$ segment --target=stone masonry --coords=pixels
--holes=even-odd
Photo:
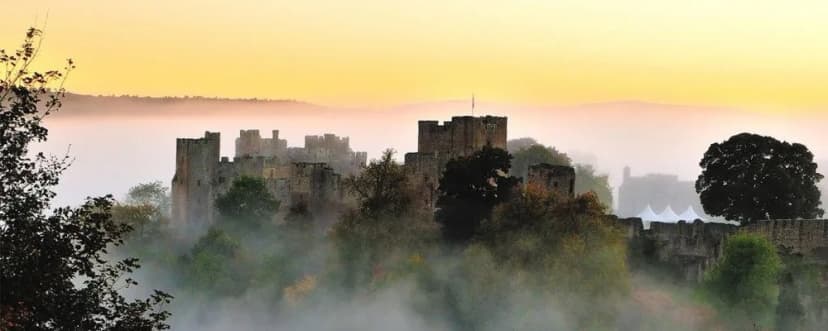
[[[532,185],[537,185],[543,187],[548,191],[567,197],[574,197],[575,169],[569,166],[553,165],[545,163],[539,163],[541,164],[531,165],[528,170],[527,180],[527,184]]]
[[[324,204],[335,204],[341,202],[343,194],[340,184],[342,174],[356,174],[365,166],[367,154],[363,152],[352,152],[347,139],[328,134],[321,136],[306,136],[306,146],[301,148],[288,148],[285,140],[279,139],[277,130],[272,131],[272,138],[261,138],[258,130],[242,130],[236,141],[236,154],[232,161],[227,157],[220,157],[220,133],[205,132],[204,138],[191,139],[177,138],[176,149],[176,170],[172,182],[172,221],[174,226],[182,228],[212,224],[217,216],[213,203],[215,198],[229,189],[235,179],[244,176],[263,178],[269,190],[280,202],[283,210],[302,203],[315,209]]]
[[[498,148],[506,149],[507,137],[507,117],[484,116],[480,117],[466,116],[454,116],[450,121],[446,121],[441,124],[437,121],[418,121],[418,148],[417,152],[405,154],[405,165],[412,174],[414,185],[418,186],[423,193],[424,205],[432,206],[435,200],[439,180],[445,165],[449,160],[460,157],[468,156],[488,145]]]
[[[617,219],[631,243],[631,254],[642,254],[659,263],[667,264],[680,271],[683,279],[691,281],[700,281],[705,273],[722,256],[724,243],[730,235],[740,232],[759,234],[773,243],[781,254],[794,254],[803,256],[812,263],[828,264],[828,220],[768,220],[760,221],[744,226],[720,223],[705,223],[701,221],[670,223],[651,222],[650,229],[644,230],[642,220],[638,218]]]

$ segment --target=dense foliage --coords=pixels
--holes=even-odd
[[[571,198],[550,194],[544,188],[530,185],[519,195],[497,207],[493,218],[484,222],[478,238],[492,253],[498,264],[510,269],[523,271],[524,280],[535,283],[531,286],[558,298],[569,298],[571,306],[563,309],[573,317],[578,329],[595,327],[612,319],[615,304],[621,300],[629,289],[629,274],[626,262],[626,240],[621,231],[605,214],[605,209],[593,194],[588,193]]]
[[[554,165],[573,166],[573,163],[568,155],[559,151],[553,147],[549,147],[539,144],[534,138],[521,138],[508,141],[508,151],[513,155],[511,174],[517,177],[527,179],[528,169],[531,165],[542,163]],[[575,186],[574,190],[576,194],[581,194],[589,192],[593,192],[605,206],[611,207],[613,204],[612,190],[609,184],[609,179],[607,174],[596,174],[593,166],[588,164],[574,164],[576,173]]]
[[[749,234],[737,234],[730,237],[726,242],[721,260],[710,273],[705,281],[711,295],[720,300],[720,304],[729,314],[735,314],[735,320],[742,318],[768,325],[767,317],[770,316],[776,302],[777,290],[777,278],[781,267],[781,263],[774,246],[766,239],[760,236]]]
[[[798,218],[813,219],[824,214],[820,206],[820,192],[816,185],[823,177],[817,170],[817,165],[813,160],[813,154],[803,144],[783,142],[771,137],[747,133],[740,133],[721,143],[714,143],[709,147],[700,163],[702,171],[696,182],[696,190],[700,195],[703,208],[707,214],[745,223],[766,219],[794,219]]]
[[[268,190],[264,180],[260,178],[250,177],[245,176],[235,180],[229,190],[216,198],[215,203],[216,208],[220,215],[223,222],[234,224],[245,227],[256,228],[267,222],[272,222],[274,216],[278,210],[280,203]]]
[[[385,150],[379,160],[372,160],[360,175],[347,177],[344,182],[345,188],[356,197],[361,213],[368,215],[391,214],[399,215],[409,209],[415,199],[409,185],[407,175],[402,165],[393,160],[394,150]]]
[[[402,165],[393,160],[393,151],[387,150],[379,160],[371,161],[363,172],[346,180],[346,186],[357,199],[357,207],[343,215],[340,221],[333,226],[332,236],[339,256],[338,275],[346,289],[368,284],[378,274],[387,275],[387,271],[405,264],[408,259],[425,256],[437,246],[438,233],[436,225],[427,211],[412,204],[415,199],[414,194],[409,185],[408,178]]]
[[[509,199],[510,195],[518,188],[519,179],[508,175],[511,164],[511,155],[504,150],[487,146],[481,150],[469,156],[450,160],[447,164],[439,183],[439,196],[436,205],[438,209],[435,216],[437,222],[441,224],[443,233],[448,240],[458,242],[464,242],[472,238],[483,220],[491,217],[491,212],[496,205]]]
[[[41,32],[30,28],[20,50],[10,54],[0,50],[0,62],[6,69],[0,83],[0,200],[0,317],[0,330],[134,330],[165,329],[168,313],[158,308],[172,299],[168,294],[156,290],[148,299],[128,300],[121,294],[121,290],[138,284],[128,275],[139,266],[136,258],[128,258],[113,262],[107,260],[108,249],[121,244],[123,236],[132,229],[128,224],[115,223],[110,212],[113,202],[111,197],[91,198],[78,208],[60,208],[48,213],[49,203],[55,195],[51,188],[57,184],[62,171],[68,167],[68,158],[52,158],[40,153],[30,156],[30,144],[46,141],[48,130],[41,124],[44,118],[59,108],[63,90],[48,90],[49,84],[61,79],[73,66],[70,60],[65,71],[30,72],[30,68],[37,54]]]

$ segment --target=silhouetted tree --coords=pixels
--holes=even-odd
[[[91,198],[78,208],[61,208],[47,214],[51,199],[56,195],[51,188],[58,183],[61,174],[69,165],[67,158],[48,157],[42,153],[30,155],[29,144],[46,141],[48,130],[41,124],[44,118],[59,108],[63,90],[50,90],[46,87],[74,67],[70,60],[64,71],[29,72],[37,53],[41,32],[36,29],[29,29],[21,49],[10,55],[0,49],[0,65],[5,68],[0,87],[0,330],[144,330],[169,328],[164,322],[170,314],[157,307],[169,302],[172,296],[156,290],[148,299],[127,301],[118,290],[138,284],[128,276],[138,266],[137,259],[129,258],[115,262],[108,261],[106,255],[109,248],[122,244],[122,237],[132,229],[129,225],[114,222],[110,213],[113,201],[111,197]]]
[[[782,142],[771,137],[745,133],[734,136],[721,143],[714,143],[708,149],[700,163],[702,171],[696,182],[696,190],[700,195],[701,201],[706,214],[720,216],[743,223],[764,219],[816,218],[823,214],[823,210],[819,208],[821,194],[815,184],[824,177],[817,172],[817,165],[813,160],[813,156],[806,146],[796,143]]]
[[[229,190],[225,193],[218,196],[215,202],[216,207],[221,216],[221,220],[227,224],[236,224],[254,228],[266,223],[272,221],[280,206],[280,202],[269,192],[263,179],[244,176],[235,180]]]
[[[451,241],[458,242],[465,242],[474,235],[483,219],[491,217],[492,210],[497,204],[507,200],[512,192],[519,187],[519,179],[508,175],[511,164],[511,156],[504,150],[487,146],[481,150],[467,157],[450,160],[447,164],[439,183],[439,195],[437,203],[436,221],[441,224],[444,236]]]

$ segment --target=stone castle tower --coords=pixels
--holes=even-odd
[[[287,147],[287,141],[279,138],[279,130],[272,130],[272,138],[262,138],[258,130],[241,130],[235,141],[236,149],[234,159],[220,156],[220,133],[205,132],[204,138],[190,139],[176,139],[176,168],[172,183],[172,224],[179,228],[213,224],[217,215],[214,206],[215,198],[230,189],[235,179],[245,176],[262,178],[271,194],[279,200],[283,210],[301,204],[314,208],[323,205],[334,205],[342,201],[343,193],[340,187],[341,175],[357,174],[366,164],[367,156],[366,152],[355,152],[351,150],[348,138],[329,134],[321,136],[305,136],[305,147]]]
[[[216,175],[220,156],[220,132],[205,132],[204,137],[195,139],[180,138],[176,140],[176,168],[171,187],[172,201],[172,219],[175,224],[189,223],[193,220],[201,220],[212,221],[213,199],[214,195],[212,182]]]
[[[556,193],[566,197],[574,197],[575,179],[576,176],[574,168],[569,166],[553,165],[545,163],[542,163],[529,166],[527,178],[527,184],[532,185],[537,185],[545,188],[550,192]]]
[[[418,121],[418,148],[417,152],[405,154],[405,166],[412,172],[414,184],[420,186],[422,191],[426,192],[424,199],[425,205],[432,205],[436,198],[436,192],[441,174],[447,162],[455,158],[468,156],[488,145],[505,150],[507,145],[507,118],[492,116],[475,117],[471,116],[455,116],[449,121],[445,121],[442,125],[437,121]]]

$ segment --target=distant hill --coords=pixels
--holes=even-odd
[[[62,101],[63,105],[60,111],[53,115],[57,118],[84,117],[91,116],[98,117],[121,116],[153,116],[160,115],[197,116],[226,114],[226,108],[247,112],[275,111],[321,110],[326,107],[305,102],[294,100],[253,99],[239,99],[200,97],[149,97],[125,95],[120,96],[88,95],[72,93],[67,93]]]

